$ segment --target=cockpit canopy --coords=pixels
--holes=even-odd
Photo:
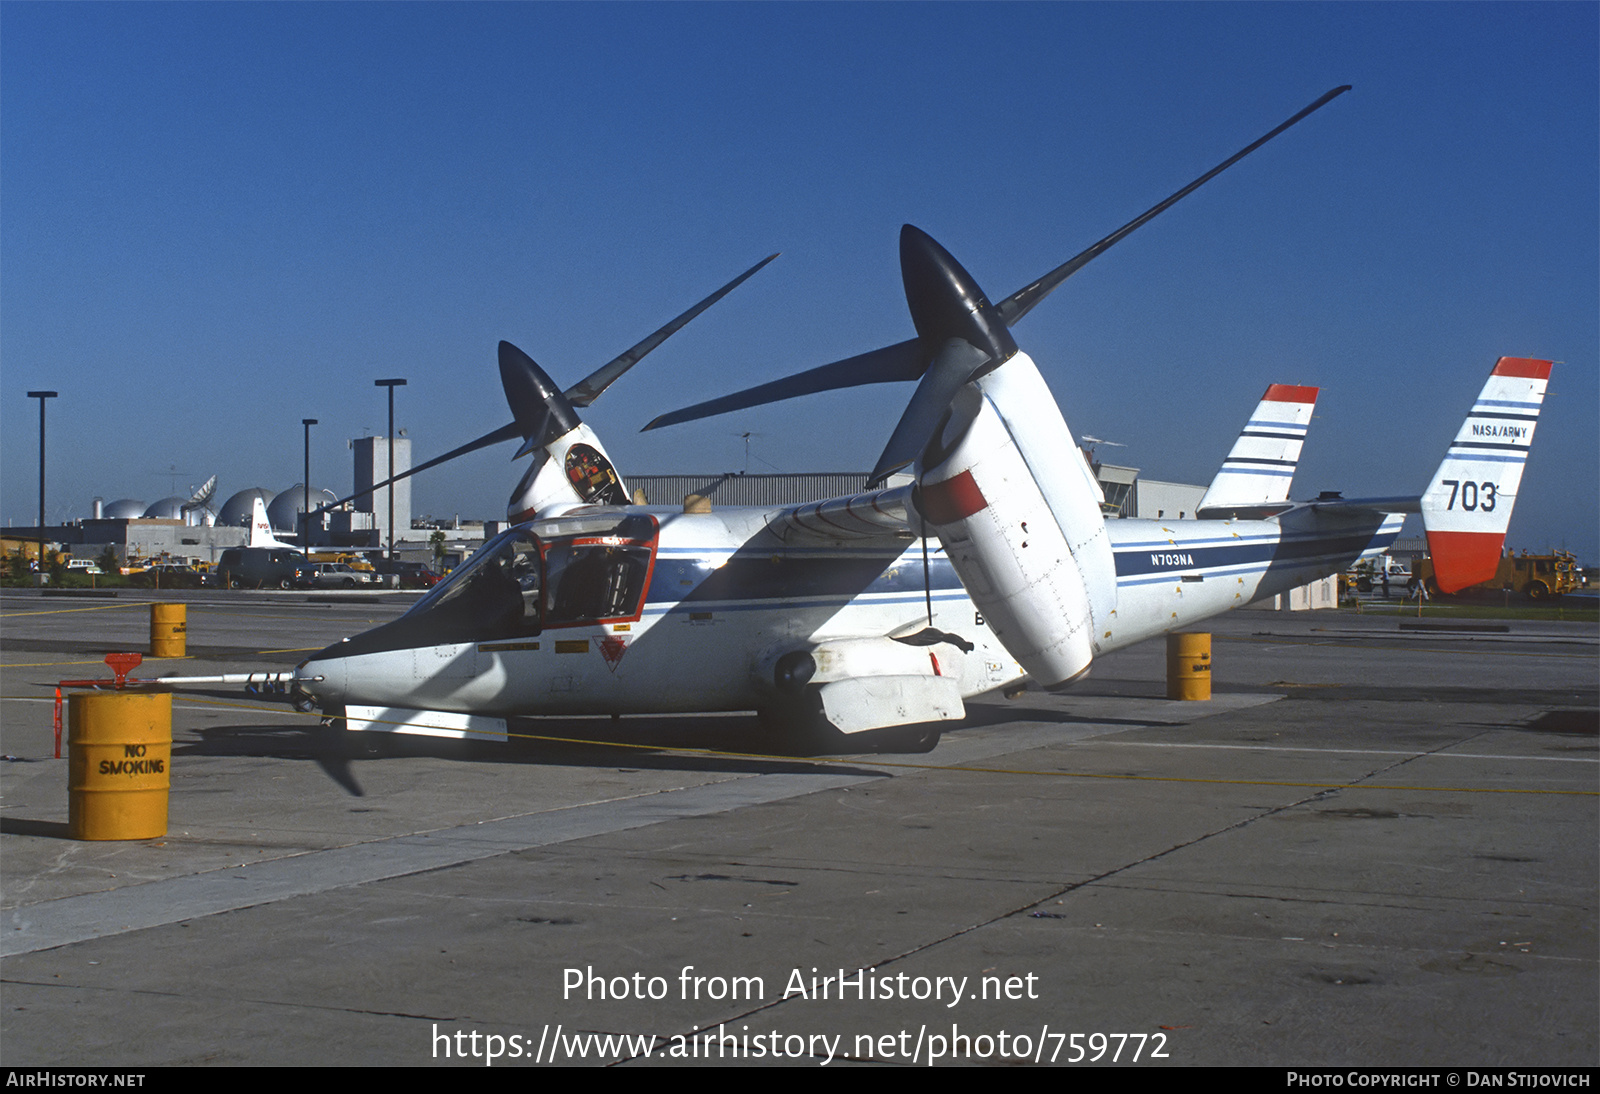
[[[657,544],[658,526],[655,518],[644,514],[612,516],[558,518],[522,525],[496,536],[395,623],[426,626],[434,643],[453,641],[485,641],[536,635],[544,629],[636,620],[641,613]]]

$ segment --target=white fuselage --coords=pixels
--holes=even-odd
[[[846,639],[912,636],[930,626],[974,647],[944,672],[958,672],[961,695],[968,697],[1016,684],[1026,675],[985,626],[937,542],[916,539],[876,538],[820,545],[787,543],[774,532],[775,511],[732,508],[697,514],[636,508],[660,524],[648,585],[635,619],[546,626],[523,634],[430,643],[426,600],[399,622],[411,628],[396,647],[345,655],[334,645],[300,667],[296,675],[324,709],[346,703],[492,715],[696,712],[761,709],[775,701],[769,666],[783,652]],[[1358,520],[1301,508],[1266,521],[1107,521],[1117,572],[1117,605],[1093,643],[1099,655],[1194,623],[1344,569],[1355,559],[1387,547],[1399,529],[1400,517]],[[524,527],[540,535],[541,521]]]

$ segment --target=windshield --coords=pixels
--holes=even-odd
[[[561,519],[522,526],[494,538],[414,606],[406,615],[425,622],[439,641],[482,641],[536,635],[545,627],[573,626],[604,621],[632,621],[641,614],[655,547],[657,525],[652,517],[632,516],[618,520],[614,515],[601,518]]]

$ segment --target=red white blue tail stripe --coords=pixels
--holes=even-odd
[[[1447,593],[1490,579],[1495,573],[1551,368],[1551,361],[1523,358],[1501,357],[1421,500],[1421,510],[1439,589]]]
[[[1274,384],[1269,386],[1200,503],[1199,517],[1267,516],[1273,509],[1285,507],[1319,389],[1315,387]]]

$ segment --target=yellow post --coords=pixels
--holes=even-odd
[[[186,605],[182,603],[152,603],[150,619],[150,641],[152,657],[184,657],[186,653]]]
[[[156,838],[167,832],[171,742],[171,695],[115,691],[72,695],[69,704],[69,836],[81,840],[128,840]]]
[[[1207,633],[1169,633],[1167,637],[1167,698],[1181,700],[1209,700],[1211,696],[1211,635]]]

